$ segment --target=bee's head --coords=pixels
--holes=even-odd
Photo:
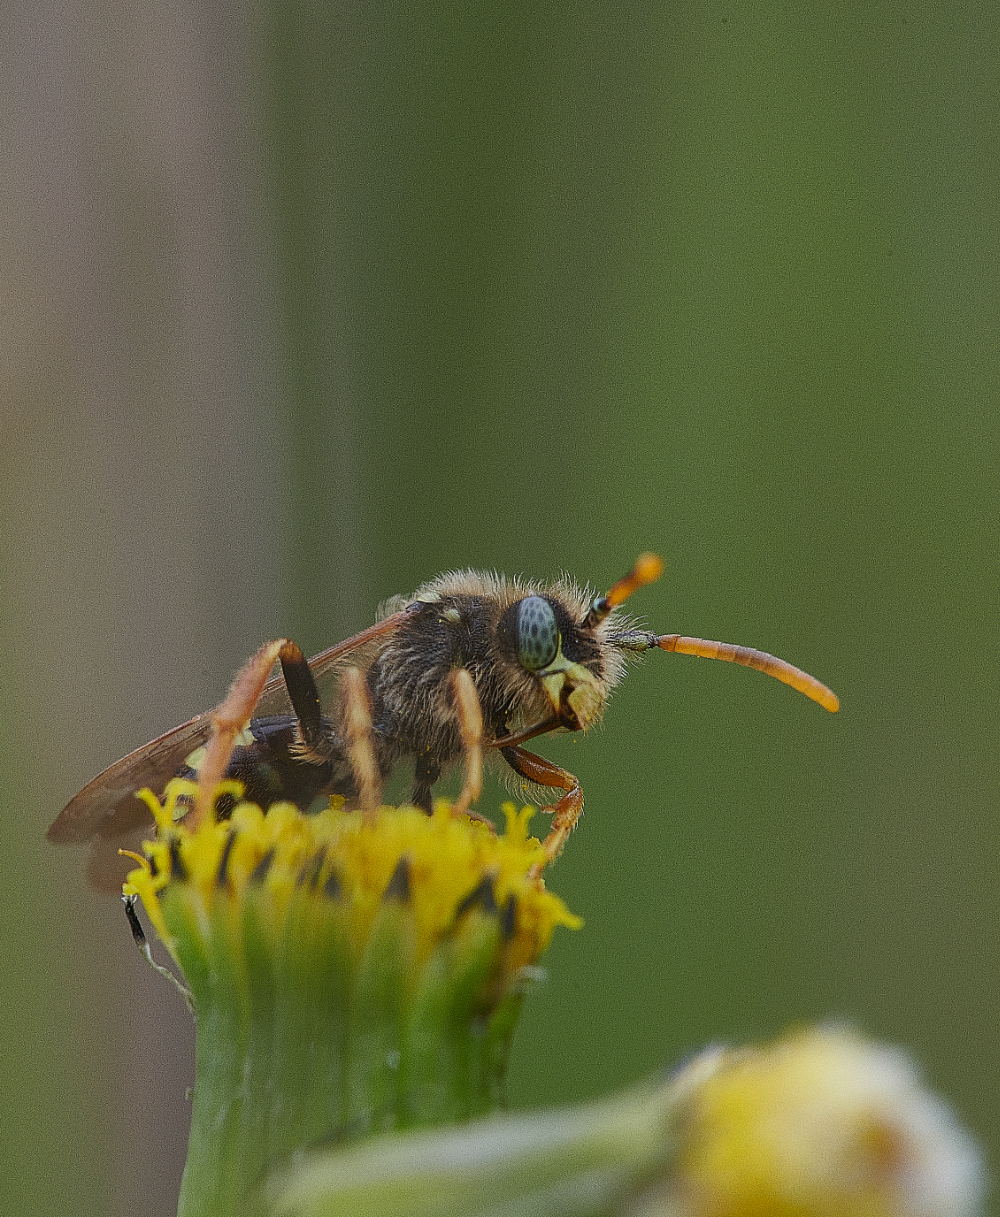
[[[501,638],[522,669],[536,681],[560,726],[570,730],[586,729],[600,717],[607,694],[601,651],[593,631],[574,621],[563,600],[552,594],[532,594],[516,601],[507,608],[500,622]]]
[[[569,730],[585,730],[600,719],[610,689],[620,680],[623,667],[619,649],[608,639],[605,624],[614,609],[640,587],[658,578],[664,565],[656,555],[643,555],[629,574],[604,595],[596,597],[581,611],[576,611],[559,594],[532,594],[515,601],[506,609],[500,623],[500,632],[509,652],[515,654],[522,669],[536,679],[559,726]]]

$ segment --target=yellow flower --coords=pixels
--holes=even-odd
[[[177,801],[193,796],[194,784],[177,778],[168,785],[162,805],[148,790],[141,793],[157,820],[158,837],[146,846],[151,863],[130,872],[124,891],[139,896],[165,945],[174,954],[175,937],[164,916],[162,895],[169,885],[182,885],[194,914],[201,922],[220,899],[236,904],[261,888],[269,895],[274,930],[289,914],[294,898],[306,891],[338,908],[356,955],[360,955],[394,874],[404,865],[415,934],[415,964],[422,965],[439,942],[452,931],[464,904],[479,891],[481,902],[492,903],[504,921],[506,979],[513,980],[521,968],[536,962],[558,925],[576,929],[583,923],[529,871],[545,857],[538,840],[526,832],[534,808],[505,805],[506,832],[498,836],[485,824],[452,815],[447,802],[439,801],[431,817],[414,808],[383,808],[375,812],[346,814],[337,807],[309,816],[290,804],[276,804],[264,815],[258,806],[240,802],[229,820],[218,822],[208,817],[192,833],[175,821]]]
[[[973,1217],[981,1212],[983,1167],[972,1138],[961,1129],[942,1101],[922,1087],[914,1066],[903,1053],[848,1032],[820,1028],[791,1034],[762,1049],[703,1051],[676,1075],[622,1095],[577,1107],[501,1116],[453,1127],[373,1138],[348,1146],[319,1146],[273,1172],[267,1183],[267,1212],[282,1217],[432,1217],[480,1217],[484,1212],[550,1217],[553,1213],[623,1217]]]
[[[412,807],[346,814],[338,805],[311,816],[288,804],[275,804],[265,814],[255,805],[239,802],[228,821],[208,816],[192,830],[177,816],[193,796],[193,784],[174,780],[161,802],[143,793],[157,821],[157,837],[146,845],[148,859],[130,873],[124,892],[138,896],[189,987],[198,1030],[196,1080],[191,1136],[180,1213],[242,1213],[247,1191],[270,1164],[303,1145],[385,1129],[440,1124],[486,1113],[500,1102],[507,1055],[523,994],[556,926],[576,927],[581,923],[531,870],[545,858],[543,848],[526,830],[532,809],[505,808],[506,830],[500,835],[439,803],[431,817]]]
[[[819,1028],[794,1033],[765,1048],[725,1054],[719,1067],[693,1086],[688,1116],[681,1126],[678,1157],[668,1203],[643,1209],[644,1217],[663,1212],[673,1217],[966,1217],[981,1210],[982,1176],[978,1151],[942,1101],[922,1087],[916,1067],[901,1050],[873,1043],[845,1029]]]

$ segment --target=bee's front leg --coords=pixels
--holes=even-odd
[[[555,806],[543,809],[552,813],[551,829],[542,844],[546,855],[545,862],[532,869],[532,877],[538,877],[543,867],[558,859],[569,836],[582,814],[584,800],[580,783],[574,775],[551,762],[519,746],[508,746],[500,749],[501,754],[514,771],[527,780],[542,786],[566,791]]]

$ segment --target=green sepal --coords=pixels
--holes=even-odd
[[[615,1212],[667,1167],[675,1144],[674,1126],[687,1088],[668,1085],[631,1092],[623,1096],[574,1108],[484,1119],[462,1127],[382,1136],[348,1148],[314,1151],[272,1177],[259,1201],[254,1217],[488,1217],[594,1217]]]
[[[346,1053],[347,1117],[351,1136],[372,1130],[397,1127],[400,1109],[400,1074],[407,1000],[415,981],[416,959],[416,930],[412,912],[402,900],[389,897],[378,909],[349,995],[350,1027]]]
[[[500,922],[495,909],[484,910],[477,907],[465,913],[455,931],[436,946],[423,968],[407,1021],[404,1057],[407,1104],[401,1123],[405,1126],[464,1119],[487,1112],[494,1105],[495,1089],[491,1072],[488,1006],[486,999],[502,947]]]

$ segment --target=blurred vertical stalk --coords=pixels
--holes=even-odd
[[[186,1217],[241,1215],[267,1171],[304,1147],[330,1141],[352,1141],[381,1130],[425,1127],[464,1121],[500,1107],[510,1043],[526,988],[556,926],[577,927],[580,921],[531,873],[545,853],[526,827],[532,811],[507,807],[505,833],[455,815],[442,802],[431,817],[413,808],[346,814],[339,805],[309,816],[286,802],[268,810],[241,802],[229,821],[188,826],[175,820],[176,798],[190,797],[191,784],[170,784],[162,805],[145,792],[158,826],[149,861],[131,872],[126,890],[138,897],[189,988],[199,1032],[190,1142],[178,1211]]]
[[[310,652],[360,627],[362,607],[370,602],[361,555],[366,541],[360,494],[364,467],[356,367],[350,316],[355,307],[348,285],[349,250],[362,238],[346,209],[351,173],[347,136],[359,119],[354,109],[355,67],[347,50],[353,44],[355,15],[345,8],[321,4],[275,3],[261,10],[255,30],[275,262],[274,269],[282,316],[281,349],[288,394],[286,403],[291,474],[289,486],[291,525],[286,558],[295,617],[290,628]]]
[[[210,703],[238,660],[285,621],[280,573],[286,477],[270,271],[266,261],[247,32],[236,9],[190,2],[144,8],[115,0],[14,0],[4,11],[2,54],[5,132],[0,162],[5,221],[0,234],[5,299],[0,322],[3,442],[0,446],[4,553],[5,653],[13,656],[8,747],[13,755],[32,757],[33,784],[11,826],[11,856],[23,860],[6,892],[11,934],[37,936],[12,947],[21,958],[39,958],[39,925],[52,943],[44,966],[23,972],[26,991],[10,1041],[26,1044],[6,1107],[20,1112],[4,1147],[11,1162],[59,1161],[61,1170],[10,1176],[0,1187],[2,1211],[114,1211],[108,1156],[120,1158],[120,1210],[133,1213],[139,1181],[148,1217],[173,1212],[191,1111],[185,1097],[193,1046],[189,1015],[133,957],[116,906],[88,904],[71,858],[58,894],[31,861],[43,861],[42,830],[73,790],[116,756]],[[67,1061],[53,1064],[53,1044],[67,1044]],[[50,1072],[59,1073],[59,1101],[54,1104]],[[70,1005],[76,1038],[66,1036]]]

